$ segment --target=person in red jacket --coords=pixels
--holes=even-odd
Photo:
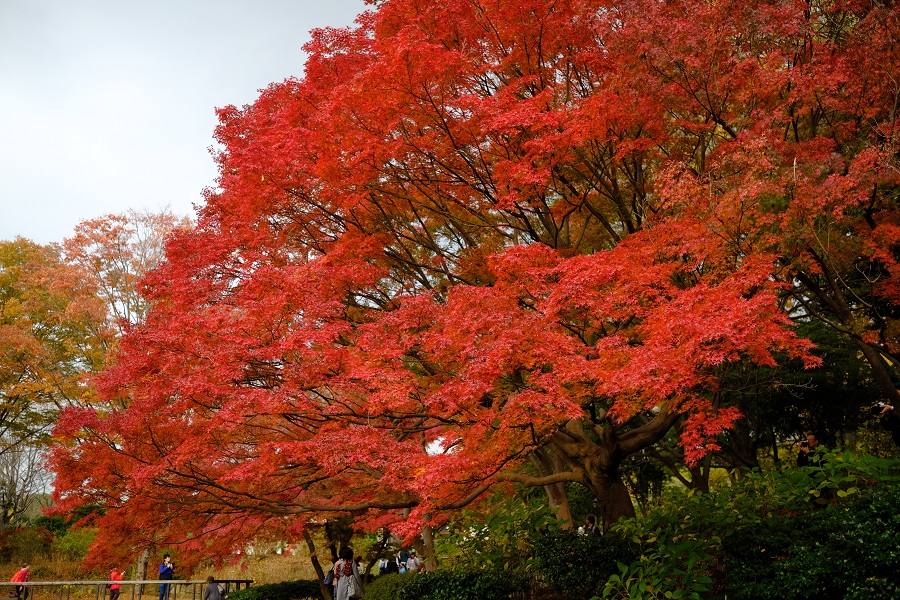
[[[12,582],[23,583],[28,581],[28,577],[30,565],[28,563],[24,563],[19,571],[16,572],[10,580]],[[15,586],[16,593],[16,597],[22,600],[27,600],[29,593],[28,586],[22,585]]]
[[[109,575],[109,580],[114,582],[117,581],[122,581],[124,577],[124,569],[113,568]],[[109,600],[117,600],[120,594],[121,585],[117,583],[112,583],[110,586],[110,596]]]

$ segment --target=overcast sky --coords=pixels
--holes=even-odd
[[[192,205],[201,201],[201,189],[214,183],[216,171],[208,150],[212,143],[216,107],[251,103],[266,84],[302,74],[305,57],[301,50],[312,28],[348,26],[367,7],[359,0],[0,0],[0,241],[22,236],[44,244],[64,239],[79,221],[132,208],[157,210],[168,206],[178,214],[193,215]]]

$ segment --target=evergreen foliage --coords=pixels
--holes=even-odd
[[[599,537],[579,535],[570,531],[554,531],[541,536],[535,547],[535,573],[543,585],[553,589],[563,591],[570,596],[588,598],[616,572],[618,562],[628,563],[637,558],[633,549],[626,541],[615,535]]]
[[[322,596],[321,589],[318,581],[298,580],[294,581],[250,587],[229,593],[229,600],[321,600]]]
[[[448,571],[438,571],[414,576],[401,587],[396,600],[475,600],[512,598],[514,594],[527,590],[527,580],[523,577],[510,572],[495,570],[460,569]]]

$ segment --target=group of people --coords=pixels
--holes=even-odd
[[[419,558],[415,549],[409,550],[402,550],[391,559],[382,559],[379,564],[379,574],[398,573],[415,573],[420,572],[424,573],[426,569],[423,561]]]
[[[336,600],[351,600],[362,597],[362,581],[360,565],[361,557],[355,557],[352,548],[346,547],[340,551],[332,568],[325,577],[324,584],[331,587],[332,597]],[[379,568],[380,574],[425,572],[425,566],[423,562],[418,556],[416,550],[403,550],[391,559],[383,559],[380,563]]]
[[[107,587],[110,591],[109,600],[118,600],[121,590],[121,582],[125,575],[125,570],[117,567],[110,570]],[[202,600],[223,600],[227,597],[223,586],[215,582],[213,577],[209,576],[206,581],[207,585]],[[159,566],[159,580],[170,581],[174,579],[174,565],[169,554],[165,554],[162,562]],[[24,563],[21,567],[13,576],[10,581],[16,583],[24,584],[29,580],[30,564]],[[29,595],[28,585],[15,585],[15,591],[17,600],[27,600]],[[165,583],[159,585],[159,600],[168,600],[171,584]]]
[[[29,596],[29,588],[24,583],[28,582],[30,571],[30,563],[24,563],[18,571],[13,576],[9,581],[23,585],[15,585],[15,592],[17,600],[27,600]],[[124,577],[124,569],[114,568],[111,572],[109,578],[111,582],[108,586],[110,590],[110,600],[117,600],[120,594],[121,585],[114,582],[121,581]]]

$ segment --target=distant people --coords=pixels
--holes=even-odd
[[[30,565],[29,563],[23,563],[21,567],[13,576],[10,580],[12,582],[19,583],[23,583],[28,581]],[[28,586],[22,585],[17,585],[15,588],[16,597],[21,600],[27,600],[29,593]]]
[[[396,557],[389,560],[388,559],[385,572],[387,574],[395,573],[393,574],[399,573],[399,567],[398,562]]]
[[[174,565],[169,554],[164,554],[163,561],[159,566],[159,580],[164,580],[168,581],[174,579]],[[159,600],[168,600],[169,590],[171,584],[159,584]]]
[[[823,458],[816,434],[810,433],[805,441],[801,442],[797,458],[797,467],[821,467],[823,462]]]
[[[351,600],[350,590],[351,582],[351,578],[355,578],[355,582],[360,589],[362,587],[358,568],[354,559],[353,549],[345,548],[340,551],[339,559],[334,568],[335,580],[335,591],[334,600]]]
[[[409,558],[407,559],[406,566],[408,572],[414,573],[418,571],[421,565],[421,560],[417,556],[417,550],[411,550]]]
[[[600,536],[601,532],[599,528],[596,523],[596,517],[593,515],[587,515],[585,523],[583,530],[584,534],[588,536]]]
[[[124,578],[124,569],[120,569],[117,567],[112,569],[109,575],[109,580],[113,582],[109,585],[110,593],[110,600],[118,600],[121,589],[121,584],[115,583],[117,581],[122,581]]]
[[[890,433],[895,444],[900,448],[900,415],[892,405],[881,405],[879,420],[882,426]]]
[[[223,600],[222,588],[216,582],[213,576],[208,576],[206,580],[206,586],[203,598],[203,600]]]

